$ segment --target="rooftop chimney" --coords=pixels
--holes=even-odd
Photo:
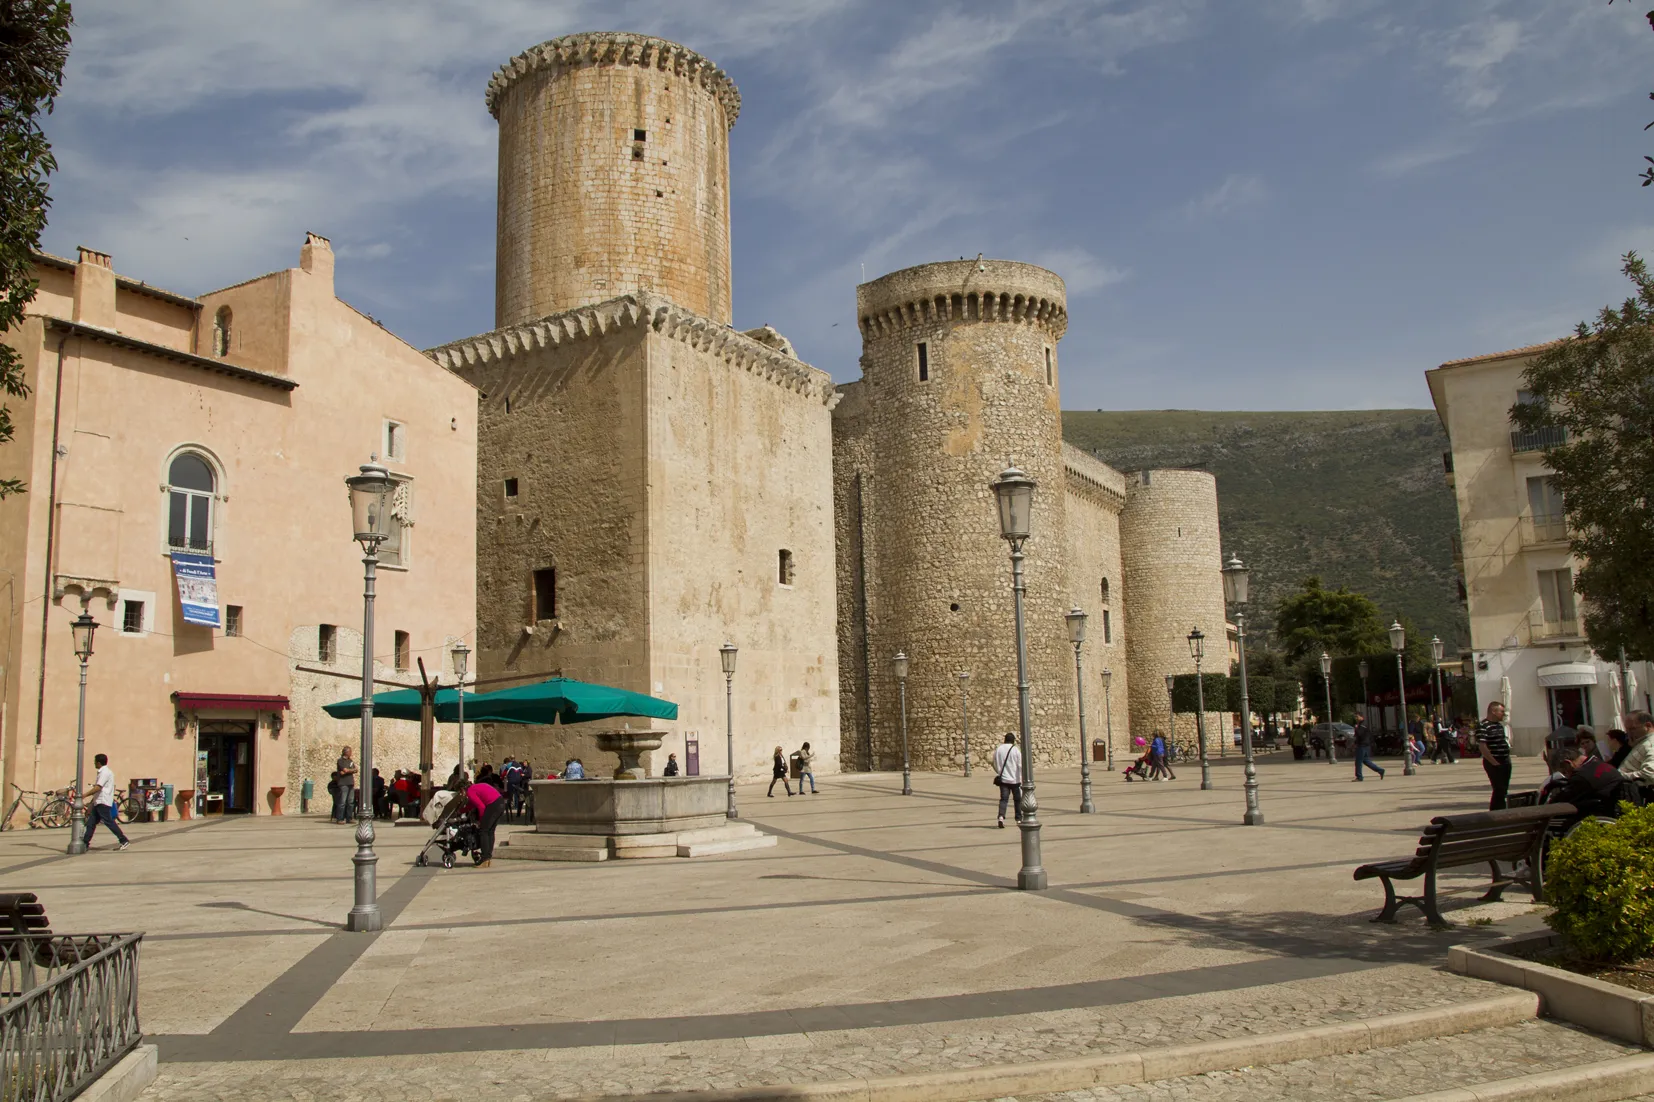
[[[334,281],[334,258],[329,239],[313,232],[307,232],[305,242],[301,249],[300,266],[302,270],[324,280],[329,294],[333,293]]]
[[[74,279],[73,321],[110,330],[116,329],[116,284],[110,255],[83,246],[78,248],[78,258]]]

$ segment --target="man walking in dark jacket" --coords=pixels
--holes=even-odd
[[[1382,780],[1386,771],[1375,763],[1372,756],[1373,746],[1373,737],[1364,715],[1358,715],[1353,730],[1353,738],[1355,746],[1355,781],[1363,781],[1363,764],[1375,771]]]

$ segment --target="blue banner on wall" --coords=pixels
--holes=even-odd
[[[210,555],[180,553],[174,552],[171,556],[183,617],[186,623],[214,627],[220,627],[220,614],[216,584],[214,560]]]

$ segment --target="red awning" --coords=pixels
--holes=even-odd
[[[289,700],[287,696],[271,695],[203,693],[188,692],[175,692],[170,695],[179,710],[200,710],[283,711],[289,709]]]

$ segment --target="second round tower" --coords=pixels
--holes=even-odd
[[[868,605],[875,610],[868,667],[875,684],[872,732],[876,765],[900,766],[899,705],[889,662],[898,650],[910,656],[907,696],[910,749],[915,768],[953,768],[960,760],[960,670],[968,671],[975,760],[1017,724],[1014,623],[1008,546],[1000,537],[991,481],[1011,462],[1037,480],[1033,534],[1025,547],[1032,720],[1040,758],[1068,745],[1073,659],[1065,640],[1065,503],[1056,349],[1067,323],[1064,283],[1051,271],[1022,263],[990,260],[934,263],[901,270],[857,288],[867,415],[878,463],[869,518],[879,566]]]

